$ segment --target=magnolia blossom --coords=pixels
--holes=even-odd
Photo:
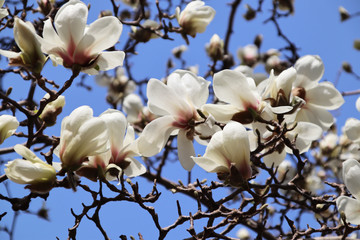
[[[249,141],[246,129],[243,125],[237,122],[231,121],[224,127],[223,131],[216,132],[212,137],[207,147],[203,157],[192,157],[193,161],[208,172],[216,172],[221,180],[226,180],[230,181],[230,184],[235,185],[245,179],[245,180],[251,177],[250,150]]]
[[[344,128],[343,126],[343,131],[346,136],[352,141],[358,143],[360,143],[360,120],[353,118],[349,118],[346,122]]]
[[[261,108],[261,98],[256,89],[255,83],[253,79],[245,77],[242,73],[232,70],[224,70],[214,74],[213,86],[215,94],[219,99],[219,100],[230,104],[223,105],[219,104],[205,104],[202,109],[206,112],[211,114],[218,122],[226,123],[232,120],[238,121],[244,124],[249,123],[253,121],[253,112],[258,112]]]
[[[191,170],[194,165],[194,163],[190,157],[195,155],[194,147],[192,142],[195,134],[196,121],[201,120],[196,110],[200,108],[207,101],[209,92],[208,90],[209,82],[201,77],[199,77],[188,71],[182,70],[178,70],[170,74],[167,80],[167,85],[156,79],[150,79],[147,88],[148,105],[149,109],[152,113],[161,117],[152,121],[145,127],[138,140],[138,145],[140,153],[144,156],[152,156],[160,152],[165,145],[170,135],[177,134],[178,152],[180,162],[186,170]]]
[[[345,185],[349,191],[355,199],[350,197],[344,196],[339,196],[336,200],[336,204],[339,212],[344,213],[347,221],[353,224],[358,225],[360,224],[360,185],[359,186],[360,178],[360,165],[358,161],[354,159],[347,159],[343,164],[343,177]]]
[[[2,144],[6,138],[7,138],[14,134],[16,130],[19,125],[19,123],[16,118],[16,117],[9,115],[1,115],[0,118],[0,144]]]
[[[61,95],[57,97],[57,99],[47,104],[43,110],[39,117],[48,125],[46,126],[53,126],[56,122],[57,117],[62,111],[63,106],[64,108],[65,102],[65,97]],[[50,96],[47,92],[44,97],[45,99],[49,99],[51,97]]]
[[[56,179],[56,171],[54,167],[46,163],[40,159],[29,149],[22,145],[18,144],[14,146],[14,151],[26,159],[16,159],[5,164],[5,173],[8,178],[12,181],[19,184],[26,184],[30,185],[26,187],[35,192],[48,192],[52,188],[54,183]]]
[[[209,42],[206,46],[206,51],[209,57],[213,59],[214,60],[222,60],[224,55],[224,51],[223,46],[224,48],[224,43],[222,39],[216,34],[214,34],[210,40],[210,44]]]
[[[0,50],[0,54],[4,56],[9,58],[9,65],[14,66],[21,66],[26,68],[35,73],[40,73],[42,69],[45,62],[45,57],[41,50],[39,41],[38,41],[35,29],[31,22],[25,22],[15,16],[14,33],[14,37],[15,41],[19,48],[20,48],[21,52],[11,52],[13,51]]]
[[[296,98],[295,101],[302,101],[303,103],[296,116],[296,121],[304,121],[311,122],[323,128],[323,130],[327,130],[333,124],[334,120],[333,115],[327,111],[330,110],[334,110],[340,107],[345,102],[340,92],[329,82],[324,82],[318,83],[322,77],[324,72],[324,66],[322,61],[319,56],[306,55],[298,60],[294,66],[297,72],[297,77],[293,84],[292,95]]]
[[[77,170],[81,165],[90,156],[94,156],[106,152],[109,148],[107,127],[104,121],[98,117],[93,117],[93,110],[88,106],[81,106],[73,111],[70,115],[64,118],[61,125],[60,143],[58,147],[58,154],[62,163],[62,168],[70,171]]]
[[[7,9],[3,9],[1,8],[4,4],[5,0],[0,0],[0,19],[1,19],[7,16],[8,14],[8,10]]]
[[[191,1],[185,8],[184,10],[180,12],[180,7],[177,7],[175,12],[177,20],[179,24],[182,28],[185,34],[195,37],[197,33],[203,33],[206,29],[207,25],[211,22],[215,15],[215,11],[212,7],[208,6],[203,6],[206,4],[202,1]]]
[[[241,60],[241,64],[250,66],[251,67],[255,65],[258,62],[259,58],[259,50],[257,46],[253,44],[248,44],[250,45],[247,45],[243,48],[238,49],[237,54],[238,58]]]
[[[110,145],[110,149],[106,152],[98,155],[89,157],[89,161],[85,162],[77,172],[78,174],[90,178],[88,179],[96,180],[99,169],[103,172],[99,173],[103,175],[109,180],[112,180],[120,175],[122,171],[129,177],[134,177],[143,174],[147,169],[138,161],[134,157],[139,155],[135,138],[134,130],[131,126],[127,126],[127,122],[125,116],[120,111],[112,109],[108,109],[98,117],[104,121],[104,122],[108,131]],[[114,170],[118,173],[119,174],[114,174]]]
[[[102,51],[109,48],[116,44],[121,34],[122,29],[122,25],[116,17],[108,16],[100,18],[88,26],[86,24],[88,13],[88,9],[86,5],[79,0],[71,0],[59,9],[54,20],[55,30],[50,19],[45,21],[43,33],[43,38],[40,38],[42,50],[49,55],[55,65],[60,64],[68,68],[80,68],[82,72],[90,74],[96,74],[100,71],[108,70],[116,67],[122,65],[125,53],[121,51],[110,51],[104,52]]]

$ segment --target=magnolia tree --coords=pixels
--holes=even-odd
[[[84,1],[79,0],[53,1],[1,0],[0,4],[1,84],[0,99],[1,187],[0,232],[4,239],[14,239],[22,231],[31,239],[39,239],[42,222],[38,217],[51,221],[63,218],[62,224],[45,239],[298,239],[345,239],[349,236],[356,238],[360,225],[360,120],[352,118],[360,109],[360,99],[342,114],[347,121],[336,123],[333,110],[341,109],[349,96],[360,92],[347,84],[348,92],[340,92],[336,87],[341,75],[324,81],[325,65],[319,53],[303,54],[295,39],[290,39],[282,29],[281,18],[290,21],[296,14],[296,4],[293,0],[254,1],[246,5],[240,0],[215,2],[158,0]],[[239,25],[250,24],[258,18],[264,19],[262,24],[272,29],[281,43],[266,51],[261,46],[267,35],[257,35],[254,41],[232,52],[230,44]],[[206,52],[206,59],[194,60],[202,72],[187,63],[184,53],[200,35],[211,29],[217,34],[201,42],[203,49],[194,49],[189,56],[196,59]],[[156,54],[167,60],[160,68],[137,77],[137,65],[147,65]],[[358,15],[341,7],[331,17],[346,24]],[[360,78],[349,63],[343,63],[341,71],[356,79]],[[26,224],[37,230],[33,233],[19,222],[20,217],[31,214]],[[210,26],[219,12],[227,12],[219,25]],[[176,42],[178,47],[166,50],[166,42]],[[156,49],[149,47],[154,41],[165,46]],[[130,204],[132,209],[117,212],[125,204]],[[353,52],[360,49],[360,42],[355,39]],[[133,215],[138,218],[137,222],[126,221]],[[67,208],[59,195],[66,195]],[[52,214],[53,208],[61,209],[58,215]],[[56,205],[46,205],[53,197]],[[130,33],[121,35],[123,28]],[[312,44],[323,44],[315,39]],[[38,202],[44,205],[36,208]]]

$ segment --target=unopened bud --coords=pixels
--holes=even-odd
[[[350,73],[352,73],[353,72],[352,67],[349,62],[343,62],[342,64],[342,68],[345,72]]]
[[[254,40],[254,44],[259,48],[260,48],[263,40],[263,35],[262,34],[258,34],[255,38]]]
[[[108,16],[113,16],[112,11],[110,10],[104,10],[102,11],[101,11],[98,17],[99,18],[105,17]]]
[[[206,47],[206,51],[209,57],[213,59],[214,61],[218,60],[222,60],[224,56],[224,52],[223,48],[224,44],[222,39],[216,34],[214,34],[210,40],[210,42]]]
[[[238,230],[236,234],[237,237],[241,240],[249,240],[251,236],[250,235],[249,231],[245,228],[242,228]]]
[[[360,39],[356,39],[355,41],[354,39],[353,46],[356,50],[360,50]]]
[[[340,6],[338,10],[339,10],[340,16],[340,18],[341,22],[345,21],[350,18],[350,15],[348,11],[342,6]]]
[[[52,126],[56,123],[57,117],[62,111],[63,106],[64,108],[65,102],[65,97],[63,96],[57,96],[59,97],[55,100],[51,102],[46,105],[43,111],[39,117],[44,121],[47,126]],[[51,96],[47,93],[44,97],[46,99],[47,99]]]
[[[249,21],[255,18],[256,16],[256,12],[250,5],[246,4],[245,7],[246,5],[247,10],[245,14],[243,16],[245,19]]]

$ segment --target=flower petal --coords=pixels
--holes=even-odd
[[[163,116],[152,121],[146,126],[140,136],[137,140],[139,152],[144,156],[149,157],[158,154],[162,149],[165,145],[172,131],[177,129],[171,125],[174,121],[174,118],[171,116]]]
[[[343,174],[344,182],[347,188],[353,196],[359,200],[360,198],[360,171],[360,164],[357,160],[353,159],[349,159],[344,162],[343,163]]]
[[[124,173],[129,177],[135,177],[141,175],[146,172],[146,170],[145,166],[140,163],[140,162],[133,158],[131,158],[130,164],[125,170],[124,168]]]
[[[79,43],[78,44],[75,51],[74,56],[75,60],[78,54],[81,55],[84,53],[88,56],[93,56],[115,45],[119,39],[122,31],[122,25],[116,17],[112,16],[107,16],[98,19],[88,26],[89,27]]]
[[[308,79],[315,82],[319,81],[322,77],[324,73],[324,65],[320,57],[316,55],[306,55],[297,60],[294,67],[297,70],[297,74],[305,76]]]
[[[226,123],[230,121],[234,115],[235,114],[239,112],[245,110],[240,108],[239,108],[236,106],[229,104],[207,104],[203,106],[202,109],[205,113],[211,114],[215,119],[217,121],[221,123]]]
[[[339,213],[344,212],[345,216],[346,216],[346,220],[352,224],[359,225],[360,223],[360,201],[356,199],[351,198],[346,196],[341,196],[336,199],[336,203]]]
[[[315,87],[307,90],[306,93],[306,101],[310,103],[315,106],[323,108],[329,110],[334,110],[338,108],[344,103],[344,99],[341,94],[331,83],[327,82],[322,82]]]
[[[106,111],[102,113],[99,117],[104,121],[108,130],[110,143],[112,148],[121,149],[123,146],[123,142],[127,125],[127,122],[125,117],[123,113],[118,110],[112,109],[107,109]]]
[[[191,157],[194,156],[195,156],[195,152],[193,144],[193,142],[186,137],[186,133],[184,130],[180,130],[178,134],[177,142],[178,152],[178,156],[181,164],[185,170],[190,171],[193,167],[195,163],[194,162]]]

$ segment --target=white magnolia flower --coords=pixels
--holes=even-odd
[[[360,178],[360,165],[358,161],[354,159],[347,159],[343,164],[343,176],[345,185],[349,191],[355,199],[350,197],[344,196],[339,196],[336,200],[336,204],[339,212],[345,214],[347,221],[353,224],[358,225],[360,224],[360,185],[359,186]]]
[[[213,86],[215,94],[219,99],[219,100],[229,104],[224,105],[218,104],[205,104],[202,109],[206,112],[211,114],[218,122],[226,123],[232,120],[238,121],[244,124],[253,122],[252,111],[258,112],[261,107],[261,98],[256,89],[255,83],[253,79],[245,77],[242,73],[232,70],[224,70],[214,74]]]
[[[5,17],[8,16],[8,10],[6,9],[2,9],[1,7],[3,7],[5,0],[0,0],[0,15],[0,20]]]
[[[26,159],[16,159],[5,164],[5,173],[8,178],[12,181],[19,184],[30,184],[25,188],[29,188],[31,191],[38,192],[48,192],[52,187],[56,179],[56,171],[54,167],[48,164],[40,159],[29,149],[22,145],[18,144],[14,146],[14,151]]]
[[[324,82],[318,83],[322,77],[324,72],[324,66],[322,61],[319,56],[306,55],[298,60],[294,66],[297,72],[297,77],[293,84],[292,95],[302,101],[304,102],[301,108],[297,113],[296,117],[296,121],[300,122],[301,121],[311,122],[323,128],[323,130],[328,130],[334,121],[333,115],[327,111],[330,110],[334,110],[340,107],[345,102],[340,92],[329,82]]]
[[[195,37],[197,33],[203,33],[206,29],[207,25],[211,22],[215,15],[215,11],[212,7],[208,6],[203,6],[206,4],[202,1],[197,1],[192,1],[186,6],[184,10],[180,12],[180,7],[177,7],[175,11],[176,17],[179,24],[182,28],[185,33],[193,37]]]
[[[9,115],[1,115],[0,118],[0,144],[2,144],[6,138],[7,138],[14,134],[16,130],[19,125],[19,123],[16,118],[16,117]]]
[[[253,44],[248,44],[250,45],[247,45],[243,48],[238,49],[237,54],[238,58],[241,60],[241,64],[244,65],[250,66],[251,67],[255,65],[258,62],[259,58],[259,50],[257,46]]]
[[[68,68],[80,67],[82,72],[90,74],[96,74],[100,71],[112,69],[122,64],[126,53],[119,51],[108,51],[104,52],[102,51],[109,48],[116,44],[121,34],[122,29],[122,25],[116,17],[112,16],[101,17],[87,27],[86,23],[88,14],[88,9],[86,5],[79,0],[71,0],[59,9],[55,17],[54,22],[55,30],[50,19],[45,21],[43,33],[43,38],[40,37],[42,50],[49,55],[55,65],[60,64]]]
[[[342,130],[343,130],[344,134],[352,141],[356,143],[360,143],[360,120],[354,118],[350,118],[346,121],[345,125]]]
[[[87,157],[97,155],[105,152],[109,149],[108,138],[108,133],[105,122],[100,117],[93,117],[93,110],[88,106],[81,106],[73,111],[70,115],[64,118],[61,125],[60,143],[58,147],[58,154],[62,163],[62,168],[70,171],[73,170],[77,170],[83,162],[87,160]]]
[[[178,152],[180,162],[185,169],[190,171],[195,164],[190,157],[195,155],[194,147],[192,142],[195,134],[195,122],[201,119],[196,110],[200,108],[207,101],[209,92],[208,90],[209,82],[201,77],[199,77],[188,71],[182,70],[178,70],[169,75],[166,86],[163,82],[156,79],[150,79],[147,88],[148,105],[149,109],[152,113],[161,117],[152,121],[145,127],[138,140],[139,151],[144,156],[152,156],[160,152],[165,145],[168,139],[171,134],[177,134]]]
[[[123,104],[123,109],[124,111],[127,115],[127,120],[131,123],[135,123],[141,121],[141,120],[143,114],[143,110],[144,106],[143,107],[142,99],[136,94],[132,93],[125,97]]]
[[[41,50],[40,43],[34,27],[31,22],[25,22],[15,16],[14,33],[14,39],[21,51],[22,52],[15,52],[3,50],[0,50],[0,54],[4,56],[9,58],[9,65],[14,66],[21,66],[26,68],[35,73],[40,73],[42,69],[46,59],[44,55]]]
[[[43,110],[39,117],[48,125],[46,126],[51,126],[55,124],[57,116],[62,112],[62,108],[64,107],[65,103],[65,97],[61,95],[57,97],[57,99],[47,104]],[[50,96],[47,92],[44,97],[45,99],[49,99]]]
[[[249,141],[247,132],[244,126],[237,122],[231,121],[224,127],[223,131],[216,132],[212,137],[207,147],[203,157],[192,157],[193,161],[208,172],[216,172],[221,180],[226,180],[230,181],[230,184],[235,185],[245,179],[245,180],[251,177],[250,150]]]
[[[131,126],[127,126],[127,122],[125,116],[120,111],[112,109],[108,109],[98,117],[104,121],[109,135],[110,148],[107,152],[94,156],[89,157],[89,161],[84,163],[77,173],[90,179],[95,181],[99,173],[98,172],[99,168],[103,171],[99,174],[103,174],[109,180],[114,180],[120,175],[122,171],[129,177],[134,177],[143,174],[147,169],[137,160],[134,157],[139,155],[135,138],[134,130]],[[113,167],[118,174],[113,174]]]
[[[206,46],[206,51],[209,57],[214,60],[222,60],[224,55],[224,43],[222,39],[216,34],[214,34],[210,40],[210,44],[209,42]]]

